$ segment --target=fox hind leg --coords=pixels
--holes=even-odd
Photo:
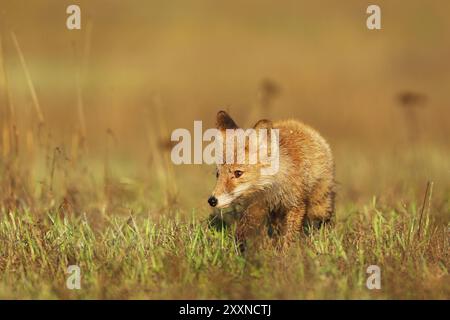
[[[308,200],[307,207],[307,211],[306,218],[304,224],[305,231],[308,231],[308,229],[316,229],[320,228],[324,224],[330,222],[331,219],[334,213],[335,201],[334,183],[331,181],[323,181],[319,183],[310,196]]]

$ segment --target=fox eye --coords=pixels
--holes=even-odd
[[[219,172],[217,170],[216,172],[216,178],[220,177],[219,176]]]
[[[234,175],[236,178],[240,178],[238,177],[242,176],[243,172],[239,170],[235,170],[237,171],[234,171]]]

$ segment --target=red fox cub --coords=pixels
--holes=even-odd
[[[332,153],[328,144],[320,134],[310,127],[296,120],[289,120],[272,122],[268,120],[259,120],[252,130],[258,132],[262,129],[266,130],[269,143],[273,138],[272,131],[277,131],[277,145],[267,148],[278,152],[278,166],[276,171],[263,173],[263,169],[270,164],[261,161],[261,157],[254,163],[249,162],[251,155],[255,152],[251,147],[252,142],[248,139],[244,141],[245,148],[242,148],[244,163],[238,162],[223,161],[217,164],[217,183],[207,202],[215,209],[216,214],[232,211],[237,220],[236,233],[236,239],[240,245],[245,246],[246,240],[258,234],[265,235],[280,240],[279,244],[284,247],[291,242],[304,226],[308,225],[318,227],[323,223],[330,221],[334,210],[334,165]],[[228,137],[229,132],[241,130],[226,112],[220,111],[217,115],[217,128],[222,136]],[[239,158],[238,144],[233,144],[231,154]],[[261,146],[261,139],[256,143]]]

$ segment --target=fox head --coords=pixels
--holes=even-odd
[[[262,168],[268,164],[262,162],[259,158],[256,162],[249,161],[261,145],[258,137],[252,141],[244,137],[244,148],[239,148],[237,143],[233,143],[232,147],[233,149],[232,155],[234,160],[240,157],[245,161],[224,161],[224,164],[217,164],[216,173],[217,182],[211,196],[209,197],[208,202],[211,206],[221,209],[237,204],[241,205],[245,205],[246,201],[250,199],[265,188],[270,182],[271,177],[262,173]],[[219,111],[217,115],[217,120],[216,125],[223,138],[230,133],[230,128],[233,131],[238,131],[239,127],[229,115],[224,111]],[[272,129],[272,122],[268,120],[259,120],[252,129],[266,129],[265,131]],[[227,145],[226,139],[222,138],[224,146],[222,151],[226,154]],[[255,143],[259,144],[254,147]],[[252,130],[257,132],[260,130]],[[267,147],[267,141],[265,146]]]

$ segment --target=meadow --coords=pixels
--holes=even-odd
[[[447,89],[450,82],[450,23],[445,15],[450,9],[446,1],[409,1],[407,10],[400,2],[378,1],[383,11],[383,30],[370,32],[365,26],[365,5],[359,1],[321,2],[230,1],[214,5],[207,1],[128,1],[110,1],[107,8],[97,1],[80,1],[84,26],[78,32],[65,29],[65,6],[58,1],[40,0],[31,3],[21,0],[2,2],[0,33],[0,298],[11,299],[450,299],[450,96]],[[208,226],[208,198],[215,182],[214,167],[205,165],[174,165],[170,160],[170,133],[177,128],[192,128],[194,120],[202,120],[204,127],[213,126],[216,112],[224,108],[244,127],[262,118],[279,119],[293,117],[312,125],[328,139],[335,155],[337,188],[336,214],[332,225],[309,234],[301,234],[287,253],[267,248],[242,254],[237,249],[232,230],[217,230]],[[81,272],[81,290],[69,290],[66,285],[68,265],[79,265]],[[378,265],[381,271],[381,290],[367,289],[367,266]]]

